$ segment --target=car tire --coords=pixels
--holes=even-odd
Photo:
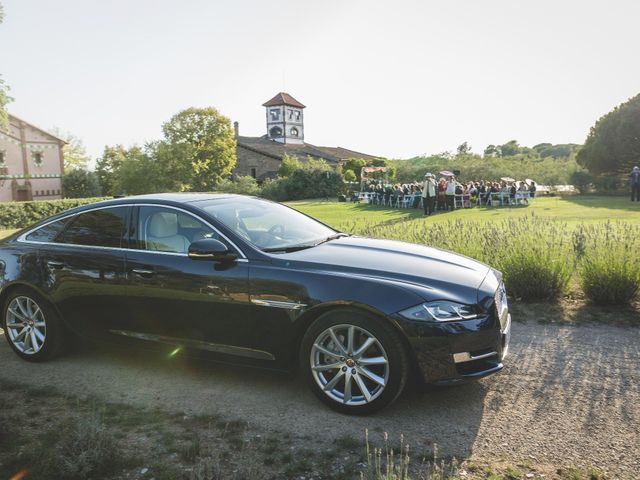
[[[14,290],[8,295],[3,304],[2,311],[2,326],[8,343],[15,353],[21,358],[28,361],[39,362],[49,360],[61,353],[65,338],[66,329],[57,313],[51,304],[44,298],[31,289],[21,287]]]
[[[300,370],[310,388],[319,399],[331,408],[342,413],[361,415],[370,414],[387,406],[397,399],[406,385],[410,369],[406,350],[401,339],[391,326],[381,319],[368,313],[353,309],[338,309],[323,314],[310,325],[303,338],[300,351]]]

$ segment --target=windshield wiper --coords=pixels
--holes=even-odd
[[[288,246],[268,248],[263,248],[262,251],[270,253],[277,252],[289,253],[313,247],[317,244],[313,243],[311,244],[304,244]]]
[[[346,237],[350,236],[350,234],[340,232],[330,236],[314,244],[314,246],[316,246],[339,238]]]
[[[343,233],[337,233],[314,243],[309,243],[287,246],[267,248],[262,249],[262,251],[269,253],[279,252],[288,253],[310,248],[314,247],[332,240],[343,237],[350,236],[349,234]]]

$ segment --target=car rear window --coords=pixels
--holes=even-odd
[[[59,242],[69,244],[93,246],[117,248],[121,246],[121,239],[126,217],[127,207],[114,207],[95,210],[77,215],[63,233]]]
[[[42,242],[54,242],[59,233],[62,231],[67,222],[68,222],[69,218],[65,218],[48,224],[41,227],[27,235],[25,239],[29,241]]]

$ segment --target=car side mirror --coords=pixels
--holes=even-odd
[[[207,260],[217,262],[231,262],[237,259],[237,255],[229,250],[227,246],[219,240],[209,238],[195,241],[189,246],[188,253],[189,258],[196,260]]]

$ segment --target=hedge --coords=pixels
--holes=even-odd
[[[51,200],[32,201],[24,202],[6,202],[0,203],[0,229],[8,229],[23,228],[44,218],[75,207],[96,202],[107,199],[109,197],[100,197],[96,198],[85,198],[73,199]]]

